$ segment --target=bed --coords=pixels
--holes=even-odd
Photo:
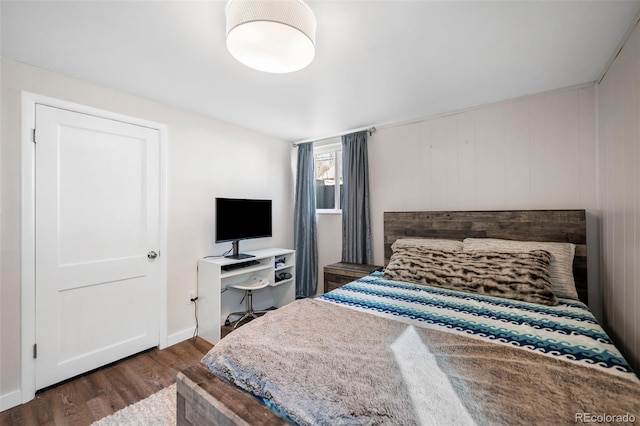
[[[204,365],[192,367],[178,375],[178,424],[248,424],[252,425],[301,424],[556,424],[582,422],[634,422],[640,415],[640,381],[584,304],[588,301],[586,246],[586,216],[584,210],[549,210],[541,211],[455,212],[387,212],[384,216],[385,271],[376,272],[317,298],[297,301],[248,324],[221,340],[203,359]],[[561,259],[570,246],[570,264],[551,261]],[[552,287],[558,282],[571,278],[568,287]],[[538,243],[557,243],[543,250]]]

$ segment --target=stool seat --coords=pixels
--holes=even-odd
[[[234,284],[227,286],[239,290],[256,290],[261,289],[269,285],[269,281],[267,279],[255,277],[243,283]]]
[[[233,329],[237,328],[240,323],[247,319],[251,320],[259,317],[258,314],[263,314],[267,312],[266,310],[262,310],[254,311],[252,302],[253,296],[253,291],[267,287],[269,285],[269,281],[265,278],[253,277],[253,278],[245,282],[229,285],[228,287],[235,289],[245,291],[244,299],[246,300],[246,310],[241,312],[234,312],[229,314],[226,319],[225,325],[231,325],[230,318],[232,316],[241,316],[238,320],[234,321]]]

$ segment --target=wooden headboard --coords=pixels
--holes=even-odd
[[[512,211],[433,211],[411,212],[384,212],[384,246],[385,266],[392,255],[391,246],[397,238],[439,238],[459,240],[466,238],[494,238],[526,241],[569,242],[576,245],[573,267],[575,283],[580,300],[586,304],[588,300],[587,272],[586,219],[585,210],[516,210]]]

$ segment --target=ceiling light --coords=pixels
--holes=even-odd
[[[308,6],[300,0],[229,0],[226,10],[227,47],[232,56],[245,65],[260,71],[275,73],[284,73],[297,71],[303,69],[311,63],[315,55],[315,44],[316,22],[314,14]]]

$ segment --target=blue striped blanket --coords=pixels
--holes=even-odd
[[[637,378],[609,337],[602,329],[585,304],[575,300],[561,299],[558,306],[547,306],[488,296],[466,293],[383,279],[382,271],[374,273],[321,296],[320,300],[408,323],[420,327],[446,331],[514,347],[600,370],[638,382]]]

